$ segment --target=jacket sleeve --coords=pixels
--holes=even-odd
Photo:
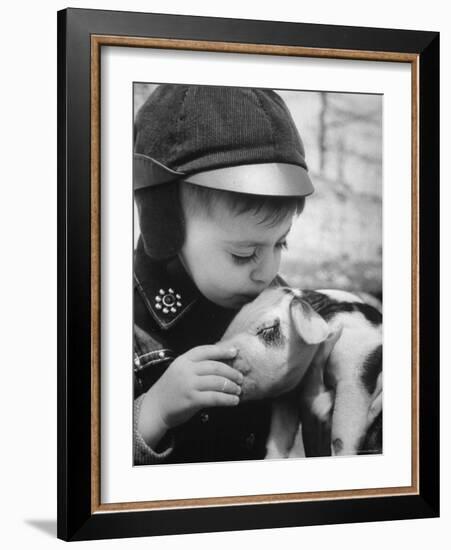
[[[172,435],[166,434],[160,442],[156,450],[152,449],[143,439],[137,428],[137,422],[142,402],[146,394],[142,394],[141,396],[134,400],[134,409],[133,413],[134,417],[133,424],[133,437],[134,465],[139,465],[163,463],[171,454],[174,448],[174,439]]]
[[[174,353],[168,348],[154,335],[150,335],[135,324],[134,331],[134,358],[133,362],[134,378],[134,399],[133,422],[133,439],[134,465],[138,465],[162,463],[171,455],[174,448],[174,437],[168,432],[161,440],[156,449],[149,447],[137,429],[137,425],[141,407],[146,392],[162,374],[174,358]]]

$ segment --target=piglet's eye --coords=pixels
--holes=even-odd
[[[256,332],[257,335],[264,333],[268,331],[272,331],[276,329],[278,327],[280,327],[280,318],[276,318],[271,321],[269,321],[257,327]]]
[[[276,319],[272,325],[260,327],[257,331],[257,335],[263,342],[267,347],[274,346],[280,346],[283,344],[284,340],[280,324],[280,320]]]

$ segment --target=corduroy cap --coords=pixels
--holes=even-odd
[[[289,112],[282,98],[273,91],[248,88],[178,85],[159,85],[141,107],[136,116],[134,128],[134,189],[144,250],[151,259],[162,261],[174,257],[180,250],[185,240],[185,221],[180,197],[179,182],[183,181],[220,190],[261,195],[302,197],[313,193],[313,188],[308,175],[303,144]]]
[[[222,190],[262,195],[283,196],[307,196],[314,191],[308,174],[303,144],[292,118],[282,98],[275,91],[249,88],[180,85],[159,85],[143,105],[137,114],[135,122],[134,165],[134,189],[137,190],[183,180],[199,185]]]

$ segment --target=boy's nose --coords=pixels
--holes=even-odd
[[[260,260],[258,264],[254,268],[251,273],[251,280],[255,283],[259,284],[265,287],[268,286],[277,274],[278,268],[278,262],[275,262],[273,257],[271,257],[271,254],[265,254]]]

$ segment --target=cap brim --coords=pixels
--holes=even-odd
[[[183,178],[183,180],[197,185],[220,190],[252,194],[274,196],[306,196],[313,193],[314,189],[307,171],[301,166],[283,163],[265,163],[261,164],[253,164],[228,167],[202,172]]]
[[[133,186],[135,191],[141,189],[154,186],[181,180],[186,176],[186,174],[169,168],[152,158],[142,154],[134,153],[133,164]]]

